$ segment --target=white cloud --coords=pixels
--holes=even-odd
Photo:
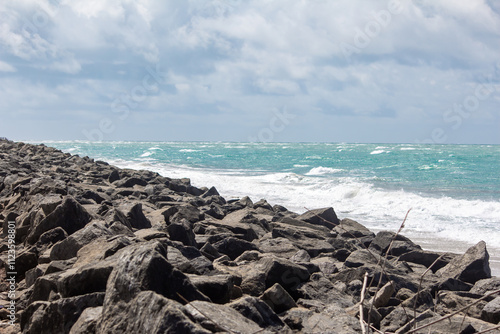
[[[7,63],[0,60],[0,72],[15,72],[17,71],[15,67]]]
[[[449,0],[401,0],[403,12],[390,15],[388,22],[382,22],[380,16],[389,10],[389,0],[364,0],[312,1],[220,0],[209,1],[91,0],[61,1],[59,6],[49,5],[49,1],[22,0],[0,4],[0,71],[10,71],[18,81],[9,91],[20,100],[26,92],[34,92],[23,108],[37,108],[37,104],[53,108],[85,110],[94,115],[109,112],[109,105],[120,94],[130,94],[132,88],[141,84],[147,67],[160,63],[168,73],[168,82],[135,109],[153,116],[166,110],[201,116],[214,113],[238,114],[242,123],[263,121],[270,109],[291,103],[295,109],[326,115],[346,115],[420,122],[425,119],[441,120],[443,109],[464,99],[477,82],[477,78],[491,73],[500,53],[500,19],[498,11],[482,0],[455,1]],[[341,43],[355,45],[358,34],[369,36],[367,42],[347,59],[342,51]],[[498,102],[493,96],[474,117],[495,117]],[[35,14],[46,12],[43,24],[33,20]],[[55,86],[60,97],[47,100]],[[60,87],[74,87],[62,91]],[[370,31],[378,25],[377,32]]]

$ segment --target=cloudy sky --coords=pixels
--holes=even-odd
[[[487,143],[500,144],[500,6],[497,0],[328,0],[276,1],[210,0],[168,1],[155,0],[18,0],[0,2],[0,135],[17,140],[161,140],[382,142]]]

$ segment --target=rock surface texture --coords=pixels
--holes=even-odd
[[[0,254],[0,333],[7,333],[210,333],[361,333],[364,325],[367,333],[378,331],[389,333],[474,333],[498,326],[500,319],[499,280],[491,277],[486,243],[480,242],[461,255],[425,251],[406,237],[387,231],[374,234],[361,224],[347,218],[339,219],[333,208],[315,209],[299,215],[279,205],[271,206],[265,199],[254,202],[248,198],[225,200],[215,188],[198,188],[191,185],[189,179],[174,179],[149,171],[121,169],[87,157],[74,156],[46,146],[18,143],[0,139],[0,220],[2,227]],[[10,292],[9,272],[16,272],[15,297]],[[16,244],[16,263],[9,263],[9,244]],[[438,319],[455,312],[446,322]],[[12,312],[6,307],[15,302],[15,308]]]

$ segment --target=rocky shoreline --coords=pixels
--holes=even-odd
[[[362,225],[347,218],[339,219],[332,208],[315,209],[299,215],[279,205],[272,206],[264,200],[253,203],[248,197],[227,201],[213,188],[198,188],[191,185],[189,179],[172,179],[153,172],[122,169],[85,157],[74,156],[46,146],[18,143],[0,139],[0,219],[2,223],[0,303],[0,332],[5,333],[248,333],[412,333],[473,333],[492,329],[487,333],[500,333],[500,278],[491,277],[486,244],[482,241],[461,255],[426,251],[401,234],[385,231],[374,234]]]

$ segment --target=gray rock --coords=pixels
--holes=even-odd
[[[194,301],[184,306],[189,315],[193,318],[205,328],[211,331],[216,331],[218,332],[223,331],[227,332],[230,331],[245,334],[253,334],[263,329],[254,322],[244,316],[234,309],[228,306],[209,303],[202,301]]]
[[[282,321],[276,314],[269,306],[268,304],[259,299],[255,297],[249,296],[245,296],[230,303],[228,306],[234,309],[244,316],[248,319],[256,323],[261,327],[271,331],[276,332],[283,331],[285,325]]]
[[[339,224],[339,220],[333,208],[329,207],[330,208],[324,208],[311,210],[297,217],[296,219],[302,220],[312,224],[325,226],[331,229]]]
[[[481,319],[489,322],[494,324],[498,324],[500,321],[500,296],[499,296],[485,305],[481,313]]]
[[[70,235],[82,228],[91,220],[91,216],[80,204],[70,197],[66,197],[62,204],[61,204],[35,226],[33,227],[26,240],[29,244],[34,244],[44,232],[46,232],[57,227],[61,227]]]
[[[89,224],[82,229],[76,232],[65,239],[57,243],[53,246],[51,250],[50,255],[51,260],[64,260],[69,259],[77,255],[78,250],[95,239],[101,236],[111,236],[112,234],[106,227],[103,222],[94,222]]]
[[[369,236],[375,236],[374,233],[369,230],[364,226],[353,220],[348,218],[346,218],[341,220],[337,226],[334,229],[341,237],[346,238],[359,238]]]
[[[167,231],[169,235],[171,240],[183,242],[182,243],[187,246],[195,246],[197,245],[194,232],[189,226],[189,222],[178,221],[180,222],[172,223],[167,227]]]
[[[413,250],[399,256],[398,261],[404,261],[423,265],[428,268],[430,266],[442,255],[442,253],[420,250]],[[431,269],[434,273],[448,264],[456,256],[452,255],[445,255],[439,260],[435,263]]]
[[[480,242],[466,251],[466,253],[457,259],[451,262],[437,272],[440,275],[444,278],[453,278],[473,284],[479,280],[491,277],[491,271],[489,265],[489,255],[486,248],[486,243],[483,241]]]
[[[99,318],[102,313],[102,306],[97,307],[89,307],[84,310],[81,314],[76,322],[74,323],[69,332],[69,334],[96,334],[96,328],[97,322]]]
[[[197,275],[188,275],[189,279],[194,286],[201,292],[207,296],[215,303],[224,304],[229,302],[231,298],[234,287],[234,277],[230,275],[199,276]]]
[[[500,277],[493,277],[491,278],[478,280],[471,289],[470,292],[473,293],[483,295],[490,292],[500,289]]]
[[[281,313],[287,310],[297,306],[294,300],[284,288],[278,283],[276,283],[265,291],[260,298],[276,313]]]
[[[32,334],[39,334],[68,333],[73,325],[78,319],[83,310],[89,307],[96,307],[102,305],[104,297],[104,293],[94,293],[86,295],[69,298],[65,298],[52,302],[36,302],[31,304],[23,313],[21,319],[21,326],[23,333]]]
[[[296,263],[305,262],[310,262],[311,258],[308,252],[304,250],[298,250],[290,259],[290,260]]]
[[[258,250],[258,247],[254,244],[245,240],[240,239],[232,237],[230,237],[213,244],[214,247],[219,253],[228,255],[233,260],[240,256],[243,252],[251,250]]]
[[[391,249],[389,253],[391,255],[398,256],[411,251],[417,250],[421,250],[421,247],[412,242],[411,240],[399,234],[397,236],[395,232],[386,231],[382,231],[377,233],[375,237],[371,243],[369,248],[383,255],[387,252],[392,241],[393,243]]]
[[[96,326],[96,334],[148,333],[155,334],[186,334],[190,333],[199,334],[209,334],[210,332],[205,330],[198,325],[192,322],[190,318],[185,314],[185,308],[178,302],[166,298],[152,291],[141,291],[128,302],[120,301],[105,306]],[[148,315],[143,314],[146,310]]]
[[[151,228],[152,226],[150,221],[146,217],[143,212],[142,203],[137,203],[133,204],[127,204],[122,206],[121,208],[125,215],[129,224],[134,228],[138,229]]]
[[[370,303],[375,307],[377,308],[386,306],[391,298],[395,291],[394,287],[391,281],[382,286],[375,297],[371,299],[369,303]]]
[[[112,258],[117,262],[107,281],[105,302],[103,312],[107,313],[107,308],[118,302],[128,302],[134,298],[140,291],[151,290],[168,298],[182,302],[184,298],[188,300],[208,300],[208,298],[198,291],[184,274],[173,268],[171,264],[167,261],[167,251],[158,241],[151,241],[129,246],[117,252]]]

